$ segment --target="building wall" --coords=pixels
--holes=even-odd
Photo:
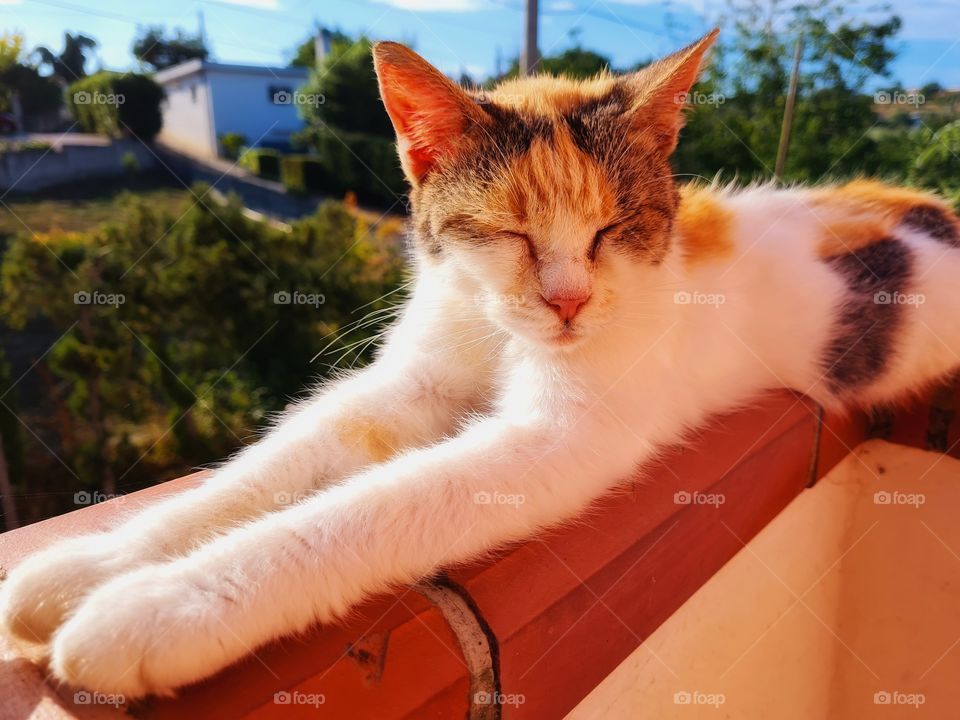
[[[18,192],[30,192],[70,182],[82,182],[96,177],[117,176],[126,172],[125,158],[132,156],[140,168],[145,169],[155,166],[155,157],[151,150],[138,140],[131,139],[103,140],[94,144],[72,144],[65,142],[50,150],[28,150],[0,153],[0,192],[14,190]]]
[[[167,97],[163,107],[163,127],[158,139],[172,147],[203,156],[216,156],[217,150],[210,111],[211,105],[208,86],[202,73],[196,73],[186,77],[172,80],[164,84]]]
[[[213,109],[216,137],[226,133],[239,133],[245,136],[249,144],[264,145],[286,144],[291,134],[302,129],[304,124],[299,115],[297,106],[293,100],[295,94],[306,80],[305,72],[302,76],[278,72],[274,75],[268,72],[253,73],[229,71],[214,68],[207,71],[208,82],[212,90]],[[279,90],[289,91],[290,104],[274,102],[273,94]]]

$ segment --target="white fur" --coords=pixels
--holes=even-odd
[[[412,297],[373,366],[327,387],[287,416],[269,435],[214,473],[203,486],[150,508],[111,533],[68,541],[28,560],[3,584],[0,617],[21,635],[25,626],[50,643],[55,676],[83,687],[135,697],[171,689],[210,675],[272,639],[336,617],[365,596],[424,576],[569,518],[631,474],[665,444],[675,442],[714,413],[748,401],[769,388],[790,387],[836,407],[823,381],[822,354],[846,285],[816,254],[824,223],[805,201],[804,192],[757,188],[720,195],[734,215],[734,257],[686,269],[677,248],[656,268],[603,248],[595,271],[579,261],[596,228],[578,228],[573,219],[550,264],[550,274],[569,269],[576,277],[550,276],[550,282],[588,287],[593,296],[562,343],[557,319],[543,302],[511,298],[518,249],[452,249],[439,260],[422,259]],[[909,326],[893,368],[863,394],[864,402],[888,401],[951,370],[960,350],[960,253],[917,233],[904,230],[900,237],[916,251],[925,304],[908,310]],[[396,440],[397,455],[377,464],[339,430],[359,417]],[[278,507],[278,493],[314,492],[293,507]]]

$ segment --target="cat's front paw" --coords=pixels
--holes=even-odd
[[[0,627],[16,638],[31,643],[42,644],[47,642],[64,620],[90,591],[126,567],[126,561],[107,536],[94,535],[75,538],[60,542],[32,556],[15,568],[0,586]]]
[[[219,619],[225,595],[199,586],[186,575],[173,571],[174,565],[147,566],[114,579],[91,594],[57,633],[53,640],[51,669],[55,677],[74,686],[105,693],[122,694],[128,701],[148,694],[169,695],[176,688],[211,675],[234,658],[226,656],[226,649],[237,636],[230,637],[227,625]]]

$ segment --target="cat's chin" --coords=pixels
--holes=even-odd
[[[586,334],[580,331],[573,330],[566,328],[546,337],[540,339],[540,344],[552,350],[564,352],[569,351],[579,346],[585,338]]]

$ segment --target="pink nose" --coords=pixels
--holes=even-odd
[[[552,297],[544,296],[544,300],[547,302],[562,321],[568,321],[573,319],[590,298],[589,294],[572,296],[556,296]]]

